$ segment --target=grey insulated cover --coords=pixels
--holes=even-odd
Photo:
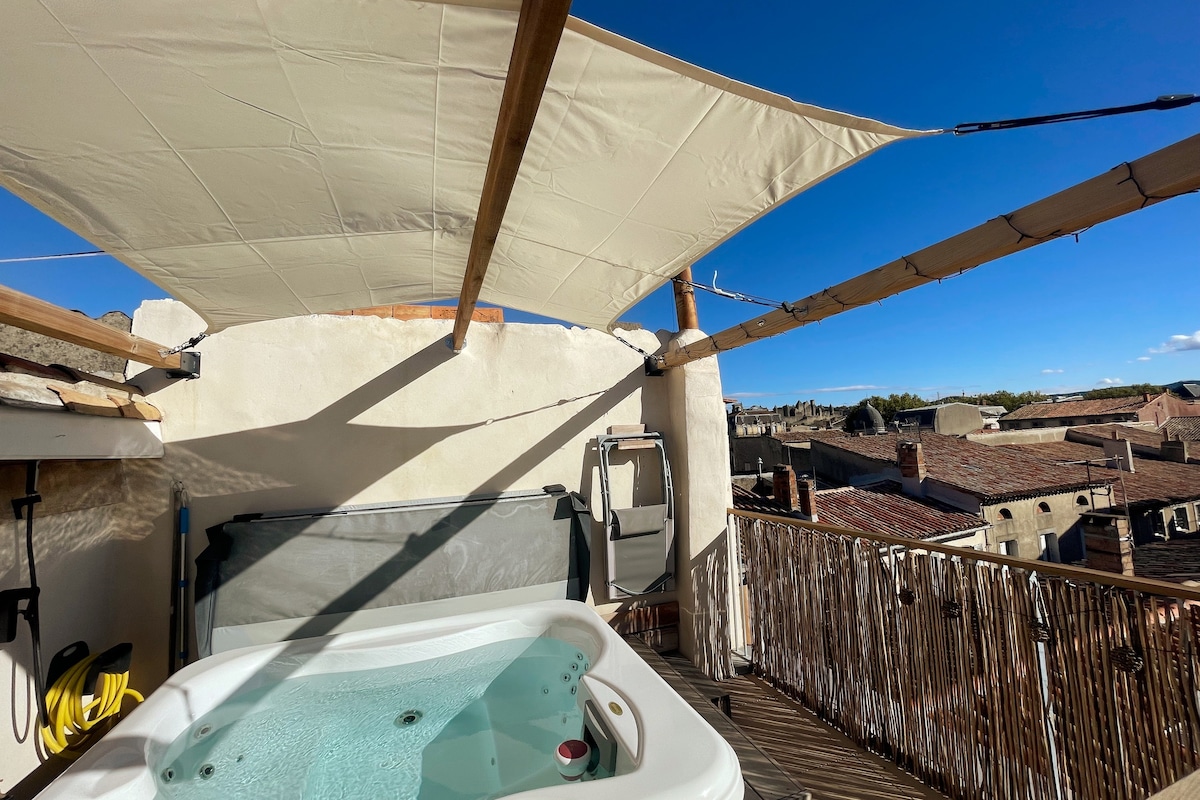
[[[587,595],[589,514],[581,496],[554,485],[540,492],[514,492],[493,496],[408,502],[388,506],[288,515],[241,517],[207,530],[210,545],[197,559],[196,606],[198,647],[202,656],[224,649],[220,642],[242,643],[236,629],[255,630],[255,636],[273,641],[327,634],[353,613],[535,587],[552,587],[555,596],[581,600]]]

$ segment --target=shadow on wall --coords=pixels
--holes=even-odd
[[[204,518],[224,521],[239,513],[331,508],[340,506],[400,467],[456,435],[477,428],[591,399],[559,426],[542,434],[532,445],[463,494],[473,495],[519,488],[516,482],[581,435],[593,431],[608,413],[642,386],[644,374],[641,364],[608,388],[501,417],[448,426],[416,427],[351,424],[353,420],[453,357],[440,338],[309,418],[297,422],[169,444],[172,474],[185,476],[195,509],[203,506]],[[445,543],[428,537],[446,536],[446,526],[433,526],[426,536],[411,539],[406,556],[427,554]],[[457,451],[449,457],[475,463],[489,454]],[[386,577],[379,575],[361,584],[375,586]],[[384,571],[395,568],[386,563],[378,568]],[[452,460],[447,462],[447,470],[455,469]],[[302,635],[313,636],[321,633],[306,631]]]
[[[352,424],[352,420],[437,368],[452,356],[440,338],[306,420],[169,444],[167,474],[186,477],[194,509],[204,503],[205,517],[224,520],[250,510],[267,512],[340,506],[404,464],[458,434],[489,424],[589,400],[565,421],[542,434],[527,449],[483,479],[467,495],[514,489],[516,482],[581,435],[595,431],[606,415],[644,385],[644,369],[641,363],[609,387],[502,417],[449,426],[399,427]],[[460,512],[453,526],[436,523],[424,534],[409,538],[403,550],[378,566],[290,634],[291,639],[325,636],[338,622],[338,617],[322,615],[363,607],[373,599],[379,587],[390,585],[444,544],[464,525]],[[289,645],[278,660],[283,663],[301,647]],[[584,476],[590,476],[589,459],[585,456]],[[460,458],[477,458],[482,454],[460,453]],[[283,680],[287,675],[277,674],[272,680]],[[481,503],[476,514],[488,508]]]
[[[355,418],[393,396],[452,357],[442,342],[437,340],[306,420],[169,444],[172,474],[186,476],[191,497],[207,505],[206,515],[222,516],[224,507],[232,513],[327,508],[339,506],[400,467],[456,435],[496,423],[595,398],[558,431],[552,431],[526,453],[479,484],[476,491],[503,491],[532,467],[590,427],[639,387],[638,369],[623,378],[616,385],[505,416],[443,426],[377,426],[351,423]],[[446,470],[454,470],[454,460],[475,465],[493,455],[462,450],[447,455]],[[460,398],[428,398],[428,403],[458,403]]]
[[[163,650],[156,643],[164,639],[168,625],[166,555],[157,558],[158,526],[169,525],[169,481],[158,459],[118,461],[46,461],[41,464],[38,488],[44,500],[35,507],[33,536],[41,593],[39,603],[43,663],[48,665],[51,655],[73,641],[87,641],[95,653],[125,640],[145,643],[134,649],[132,671],[137,689],[155,685],[165,677]],[[28,625],[20,621],[15,642],[0,645],[1,685],[7,684],[8,711],[0,728],[5,786],[40,758],[32,752],[16,758],[20,746],[40,742]],[[0,465],[0,500],[9,524],[0,529],[0,589],[28,585],[24,523],[13,520],[10,499],[24,495],[25,463]],[[66,766],[61,761],[44,763],[29,780],[37,789]],[[13,797],[31,796],[17,791],[25,782],[13,788]]]

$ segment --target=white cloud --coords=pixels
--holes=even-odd
[[[1196,331],[1193,335],[1185,335],[1181,334],[1171,336],[1169,340],[1156,349],[1152,347],[1148,352],[1155,353],[1164,353],[1179,352],[1191,350],[1200,350],[1200,331]]]
[[[1044,369],[1040,372],[1045,375],[1054,374],[1060,374],[1065,371],[1062,369]]]
[[[1117,378],[1110,378],[1106,377],[1098,381],[1096,385],[1109,386],[1114,386],[1124,384],[1123,379]]]
[[[1152,360],[1150,356],[1141,356],[1136,359],[1136,361],[1141,362],[1147,362],[1151,360]]]

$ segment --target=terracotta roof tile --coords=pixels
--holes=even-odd
[[[1004,421],[1024,419],[1036,419],[1082,417],[1118,413],[1135,413],[1146,405],[1147,401],[1141,395],[1129,397],[1069,401],[1054,403],[1032,403],[1021,407],[1000,418]]]
[[[831,432],[827,430],[795,430],[793,431],[781,432],[770,435],[775,439],[783,443],[801,443],[810,441],[815,438],[819,438],[829,435]],[[840,434],[840,431],[833,431],[834,434]]]
[[[904,494],[899,484],[890,481],[859,487],[847,487],[817,492],[817,505],[818,519],[824,523],[852,529],[924,539],[947,534],[964,532],[984,527],[988,524],[979,517],[934,500],[914,498]]]
[[[737,510],[765,514],[786,516],[792,515],[790,511],[771,497],[764,497],[735,483],[732,487],[733,491],[733,506]]]
[[[1200,465],[1179,463],[1135,456],[1133,460],[1135,473],[1119,473],[1114,469],[1092,467],[1093,475],[1102,474],[1107,482],[1117,483],[1120,477],[1124,477],[1124,488],[1130,504],[1169,504],[1200,499]],[[1004,446],[998,449],[1019,451],[1049,463],[1103,458],[1103,451],[1101,447],[1075,442],[1064,441],[1034,444]],[[1113,505],[1121,503],[1120,488],[1114,487]]]
[[[958,438],[925,432],[920,436],[928,478],[970,494],[986,502],[992,502],[1083,489],[1090,486],[1085,468],[1050,464],[1044,460],[1015,450],[987,445]],[[893,465],[896,459],[896,445],[901,437],[897,434],[870,436],[814,439],[814,446],[838,448]]]
[[[1159,430],[1165,430],[1172,440],[1200,441],[1200,415],[1192,417],[1181,417],[1168,419]]]
[[[1200,537],[1195,536],[1175,537],[1167,541],[1161,541],[1135,547],[1133,552],[1135,576],[1181,583],[1186,581],[1200,582]]]
[[[1114,431],[1118,438],[1127,439],[1133,444],[1158,449],[1163,439],[1161,432],[1151,429],[1134,427],[1117,423],[1096,425],[1077,426],[1070,428],[1071,432],[1102,439],[1112,439]]]
[[[936,501],[913,498],[904,494],[899,485],[891,480],[860,487],[848,487],[819,491],[817,495],[818,519],[820,523],[861,531],[924,539],[950,534],[966,532],[984,527],[988,524],[977,516]],[[788,516],[789,512],[772,498],[763,498],[750,491],[734,485],[734,507],[739,510]]]

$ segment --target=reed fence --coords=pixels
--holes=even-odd
[[[753,642],[753,664],[757,673],[866,747],[888,757],[930,785],[957,799],[1141,800],[1200,767],[1196,638],[1200,633],[1200,594],[1190,588],[902,539],[860,533],[779,518],[734,511],[730,528],[745,591],[731,595],[747,606],[730,615],[746,620],[745,640]]]

